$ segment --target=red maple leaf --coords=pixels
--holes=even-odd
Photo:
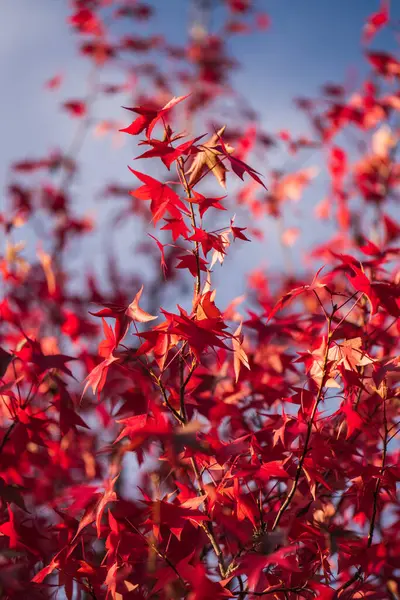
[[[57,74],[45,82],[45,87],[50,90],[58,89],[62,83],[63,77],[61,74]]]
[[[173,140],[163,141],[150,139],[140,143],[139,146],[144,144],[153,146],[152,148],[136,158],[137,159],[159,157],[167,168],[169,170],[173,162],[174,162],[180,157],[184,155],[190,155],[193,151],[193,145],[205,136],[200,136],[198,137],[183,143],[174,148],[171,144]]]
[[[87,112],[86,105],[83,101],[75,100],[71,100],[64,103],[63,106],[72,116],[77,117],[81,117],[85,116],[86,112]]]
[[[211,207],[213,207],[219,210],[225,210],[227,209],[220,204],[220,200],[223,200],[226,196],[215,198],[209,198],[204,196],[198,192],[194,190],[192,190],[193,197],[188,201],[199,205],[199,212],[201,217],[203,217],[206,211]]]
[[[229,152],[221,137],[219,137],[220,146],[217,147],[217,150],[221,152],[230,163],[233,171],[239,178],[243,180],[245,173],[249,174],[252,179],[253,179],[263,187],[267,189],[265,185],[259,177],[259,173],[250,166]]]
[[[111,364],[119,359],[111,354],[104,360],[93,369],[86,378],[86,383],[82,393],[82,397],[83,397],[89,385],[92,389],[93,393],[99,395],[103,388],[105,384],[107,376],[108,370]]]
[[[364,43],[369,43],[380,29],[384,27],[389,21],[389,0],[381,0],[380,7],[378,11],[369,16],[365,25],[363,29],[363,39]]]
[[[166,224],[160,230],[171,230],[172,234],[173,241],[176,241],[180,236],[187,240],[187,235],[190,231],[182,217],[180,218],[174,218],[170,219],[165,217]]]
[[[138,306],[144,287],[143,284],[139,291],[135,296],[132,302],[127,306],[123,306],[111,303],[103,303],[104,308],[95,313],[90,312],[93,316],[114,318],[116,320],[115,331],[113,334],[108,326],[105,328],[106,340],[104,345],[102,345],[102,352],[104,352],[112,347],[116,348],[126,335],[131,322],[135,321],[143,323],[156,319],[157,317],[149,314]]]
[[[196,257],[192,252],[191,254],[183,255],[178,256],[177,259],[180,260],[180,263],[176,265],[176,268],[181,269],[188,269],[195,278],[197,275],[197,269],[206,272],[207,270],[206,265],[209,263],[200,257]]]
[[[167,119],[169,111],[177,104],[187,98],[189,96],[173,97],[164,107],[158,110],[151,108],[141,107],[125,108],[140,115],[132,124],[126,128],[119,130],[121,131],[135,136],[145,130],[147,138],[150,138],[153,130],[158,121]]]
[[[117,500],[117,496],[114,487],[119,475],[116,476],[116,477],[106,482],[104,493],[95,493],[86,510],[83,516],[79,521],[79,525],[72,542],[76,539],[83,529],[94,522],[96,523],[97,536],[100,537],[101,531],[101,521],[106,507],[109,503]]]
[[[163,217],[166,212],[169,212],[173,218],[181,218],[181,211],[186,213],[187,209],[180,199],[177,193],[170,187],[166,184],[164,184],[149,176],[136,171],[128,167],[133,174],[145,184],[135,190],[130,192],[134,197],[144,200],[151,200],[150,209],[155,223]]]

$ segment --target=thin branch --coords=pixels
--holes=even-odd
[[[386,463],[388,440],[388,426],[387,422],[386,401],[386,391],[383,400],[383,414],[384,434],[382,456],[381,466],[380,470],[380,474],[376,481],[376,483],[373,498],[373,508],[368,536],[367,548],[370,548],[372,544],[373,540],[374,531],[376,522],[377,511],[380,489],[383,476],[385,471]]]
[[[186,423],[186,419],[182,417],[179,413],[171,404],[168,399],[167,395],[166,390],[160,378],[155,375],[153,371],[151,371],[151,373],[156,382],[156,383],[159,388],[165,403],[168,408],[174,416],[181,424],[185,424]]]
[[[279,524],[282,517],[286,510],[289,506],[296,492],[302,472],[304,462],[309,449],[309,444],[314,424],[314,421],[318,406],[322,397],[325,383],[329,352],[332,333],[331,328],[331,324],[334,312],[328,319],[328,335],[322,369],[321,381],[307,427],[306,440],[305,438],[304,448],[297,467],[294,482],[285,500],[279,510],[272,526],[272,531],[274,531]]]
[[[307,589],[305,586],[287,587],[281,586],[283,587],[275,588],[261,592],[252,591],[248,590],[240,591],[235,594],[237,596],[242,600],[248,595],[260,597],[272,594],[283,593],[297,593],[307,591]]]
[[[4,436],[1,441],[0,446],[0,454],[1,454],[4,448],[4,447],[9,439],[13,430],[17,424],[17,423],[15,420],[8,428]]]
[[[151,542],[126,516],[125,520],[134,531],[143,538],[148,545],[161,559],[165,561],[168,566],[173,570],[183,585],[187,585],[185,581],[180,574],[177,568],[167,556],[167,555],[158,549],[156,545]]]
[[[185,404],[185,386],[184,373],[185,363],[183,359],[181,356],[179,364],[180,386],[180,413],[183,420],[186,423],[187,419]]]
[[[389,438],[389,430],[387,421],[386,400],[386,392],[383,401],[383,415],[384,433],[382,455],[380,471],[379,477],[377,478],[373,496],[373,504],[372,513],[367,541],[367,548],[372,547],[374,533],[376,525],[376,521],[379,497],[382,479],[386,468],[387,449]],[[359,580],[363,578],[362,574],[363,572],[361,565],[350,579],[341,586],[336,592],[333,598],[333,600],[339,599],[343,592]]]
[[[189,200],[192,198],[192,194],[191,189],[187,180],[186,175],[184,170],[184,166],[183,159],[180,157],[177,162],[177,170],[179,178],[184,188],[189,202],[188,202],[190,210],[190,215],[193,232],[195,235],[195,230],[197,226],[196,222],[196,218],[194,210],[193,203]],[[194,252],[196,260],[196,271],[197,271],[195,283],[195,297],[200,294],[201,286],[200,254],[199,243],[195,240],[194,245]]]

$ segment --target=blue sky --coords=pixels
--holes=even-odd
[[[269,30],[250,35],[237,35],[230,44],[231,53],[243,64],[234,77],[234,83],[258,113],[267,132],[272,133],[288,128],[295,132],[307,133],[306,124],[291,100],[296,96],[316,95],[321,84],[328,82],[342,83],[346,80],[357,86],[366,70],[360,43],[361,29],[367,15],[378,9],[379,0],[258,0],[258,7],[270,15],[271,23]],[[0,80],[2,84],[2,118],[0,124],[0,185],[4,187],[7,175],[7,165],[14,160],[44,155],[51,148],[68,147],[77,123],[65,116],[60,109],[61,102],[71,98],[85,96],[89,65],[78,57],[75,37],[66,21],[68,13],[67,0],[34,0],[35,9],[31,0],[10,0],[2,5],[2,18],[0,22]],[[124,184],[134,183],[126,168],[133,158],[132,147],[127,143],[120,148],[113,148],[108,137],[99,140],[89,136],[80,155],[82,169],[74,185],[75,208],[79,213],[99,214],[98,190],[110,180]],[[219,275],[223,284],[220,297],[223,304],[246,289],[245,272],[260,265],[273,269],[282,267],[282,257],[275,225],[269,218],[263,223],[267,233],[266,242],[238,245]],[[139,32],[137,24],[131,33],[162,32],[171,42],[178,43],[186,39],[190,4],[188,0],[152,0],[157,12],[152,25]],[[309,208],[324,197],[327,183],[318,177],[316,183],[305,194],[304,201],[288,212],[288,225],[296,224],[314,239],[322,241],[327,231],[318,224],[310,228]],[[124,257],[125,269],[130,270],[132,240],[144,233],[139,225],[131,221],[113,241],[120,257]],[[77,269],[83,261],[87,264],[95,262],[100,273],[103,265],[97,259],[104,247],[104,235],[109,225],[107,213],[100,217],[102,235],[91,238],[89,251],[72,259]],[[104,111],[107,118],[129,121],[118,100],[112,99],[98,106],[99,114]],[[65,85],[55,93],[44,92],[43,83],[60,70],[65,73]],[[396,52],[393,33],[386,30],[377,36],[372,46]],[[392,2],[392,18],[400,20],[400,2]],[[312,153],[301,166],[316,164]],[[239,226],[253,225],[242,215]],[[217,9],[213,23],[217,25],[221,15]],[[301,240],[295,248],[297,255],[302,250]],[[120,81],[119,76],[105,78]]]

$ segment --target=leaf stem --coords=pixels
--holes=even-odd
[[[196,217],[193,205],[193,203],[189,201],[192,197],[192,193],[185,174],[184,167],[184,163],[182,157],[180,157],[177,162],[177,167],[178,175],[181,181],[186,193],[190,210],[190,215],[192,228],[194,233],[197,226],[196,221]],[[196,271],[197,271],[195,283],[195,297],[200,294],[201,286],[201,274],[200,265],[199,244],[196,240],[194,243],[194,252],[196,260]]]

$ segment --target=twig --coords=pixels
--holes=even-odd
[[[272,531],[274,531],[278,525],[283,515],[290,504],[296,492],[299,482],[304,462],[309,449],[309,444],[312,432],[314,421],[318,406],[322,397],[326,376],[326,371],[330,346],[330,342],[332,335],[331,324],[334,312],[328,317],[328,334],[322,369],[321,381],[307,427],[306,440],[305,438],[304,448],[297,467],[294,482],[285,500],[281,506],[272,526]]]
[[[4,436],[1,441],[0,446],[0,455],[2,451],[3,451],[4,447],[9,439],[13,430],[15,427],[17,423],[15,420],[8,428]]]
[[[279,588],[275,588],[261,592],[258,592],[247,590],[237,592],[235,595],[242,599],[244,599],[246,595],[248,595],[260,597],[272,594],[281,593],[298,593],[302,591],[306,591],[308,589],[304,586],[288,587],[283,586]]]
[[[389,430],[387,422],[386,401],[386,391],[383,400],[383,414],[384,434],[381,465],[379,477],[377,478],[373,496],[373,505],[371,518],[367,541],[367,548],[372,547],[374,532],[376,525],[376,520],[381,483],[384,475],[386,464],[388,440],[389,440]],[[362,567],[360,566],[350,579],[341,586],[335,593],[333,600],[339,599],[343,592],[356,582],[362,578]]]
[[[183,420],[186,423],[187,419],[185,404],[185,389],[184,370],[185,364],[182,356],[181,355],[179,363],[180,383],[180,413]]]
[[[190,212],[191,222],[194,235],[197,224],[193,204],[190,200],[192,196],[191,190],[185,174],[184,167],[183,159],[180,157],[177,162],[177,170],[180,181],[181,181],[187,195]],[[199,255],[199,244],[196,240],[194,243],[195,248],[194,252],[196,260],[196,271],[197,271],[195,283],[195,297],[200,294],[201,286],[200,256]]]
[[[161,393],[164,401],[166,405],[171,412],[174,416],[181,424],[185,424],[186,423],[186,419],[179,414],[179,413],[171,404],[168,399],[166,391],[161,379],[161,378],[157,377],[151,369],[150,372],[160,390]]]
[[[381,484],[382,479],[384,474],[386,463],[388,441],[388,437],[389,433],[387,421],[386,402],[386,391],[384,391],[385,396],[383,399],[383,414],[384,434],[382,456],[381,466],[380,470],[380,474],[376,482],[373,498],[373,508],[370,525],[368,536],[367,547],[370,548],[372,544],[376,520],[378,502]]]
[[[177,568],[167,556],[167,555],[158,549],[156,545],[152,542],[127,518],[125,518],[126,521],[133,530],[139,535],[143,538],[148,545],[161,559],[165,561],[168,565],[175,573],[183,585],[187,585],[185,581],[180,574]]]

